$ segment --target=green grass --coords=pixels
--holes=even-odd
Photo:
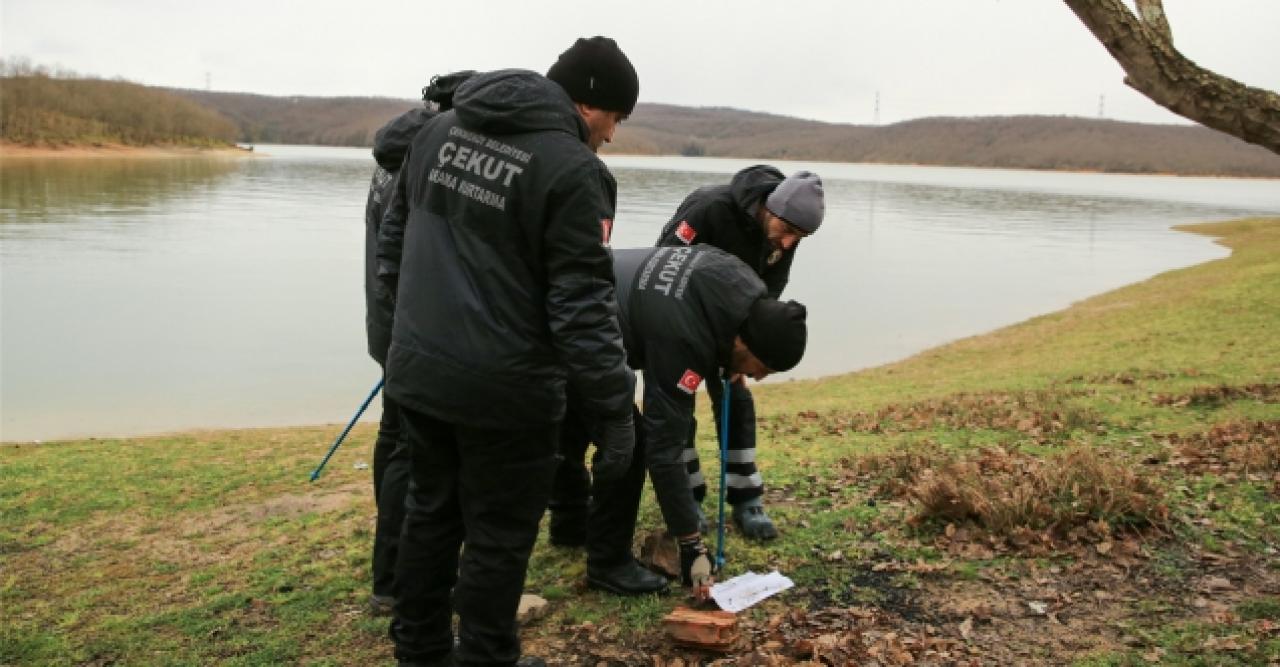
[[[799,660],[801,641],[841,629],[868,647],[891,633],[950,641],[944,649],[992,663],[1126,665],[1156,659],[1172,664],[1262,664],[1280,659],[1280,639],[1272,624],[1280,613],[1280,469],[1280,445],[1267,429],[1280,418],[1280,220],[1257,219],[1187,228],[1221,238],[1234,254],[1083,301],[1071,308],[857,374],[761,386],[756,390],[760,425],[760,463],[769,486],[767,505],[783,531],[780,540],[760,546],[729,535],[727,575],[780,568],[798,586],[740,616],[757,649]],[[93,440],[0,447],[0,664],[389,664],[386,622],[364,614],[374,510],[367,473],[352,466],[370,458],[374,429],[360,425],[317,484],[305,481],[337,427],[196,432],[153,438]],[[682,655],[664,643],[659,621],[683,596],[620,599],[584,589],[584,554],[550,547],[542,536],[534,553],[526,588],[551,600],[552,614],[525,630],[526,645],[564,662],[652,663],[647,654]],[[977,510],[953,515],[931,506],[927,490],[960,488],[975,469],[991,497],[1039,488],[1039,511],[1005,505],[997,522]],[[1134,488],[1167,513],[1140,522],[1113,500]],[[641,508],[641,530],[660,527],[660,516],[650,494]],[[1028,601],[1046,600],[1058,623],[1028,615]],[[714,471],[713,429],[702,429],[698,445]],[[966,617],[972,622],[968,640],[957,630]],[[920,641],[902,649],[920,658]],[[830,621],[839,610],[857,621]],[[767,623],[788,627],[771,635]]]

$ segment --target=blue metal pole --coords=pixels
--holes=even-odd
[[[730,393],[730,381],[727,377],[722,380],[723,391],[720,436],[720,469],[719,492],[718,533],[717,541],[716,568],[718,572],[725,563],[724,551],[725,533],[725,512],[729,429]]]
[[[385,378],[380,378],[341,434],[337,438],[320,463],[311,474],[309,481],[314,482],[320,475],[329,460],[336,451],[355,424],[384,385]]]

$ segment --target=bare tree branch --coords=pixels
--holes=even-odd
[[[1167,19],[1161,0],[1135,0],[1139,16],[1144,24],[1151,29],[1169,45],[1173,45],[1172,31]]]
[[[1280,154],[1280,96],[1268,90],[1252,87],[1200,67],[1177,51],[1172,44],[1172,34],[1159,0],[1138,0],[1137,5],[1148,21],[1141,21],[1119,0],[1064,0],[1127,73],[1125,83],[1157,103],[1184,117],[1258,145]]]

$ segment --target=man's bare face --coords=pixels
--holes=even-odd
[[[582,103],[575,103],[577,109],[588,127],[589,133],[587,142],[592,151],[597,151],[606,143],[610,143],[619,124],[629,116],[619,111],[609,111]]]
[[[757,381],[762,380],[773,372],[751,352],[743,341],[741,337],[736,337],[734,343],[729,371],[732,374],[739,374],[747,376]]]
[[[767,241],[775,250],[788,251],[794,248],[799,241],[809,235],[807,233],[784,220],[766,209],[765,229]]]

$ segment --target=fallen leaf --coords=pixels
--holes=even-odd
[[[1226,578],[1219,576],[1207,576],[1200,581],[1200,589],[1211,592],[1216,591],[1225,591],[1234,590],[1235,586]]]

